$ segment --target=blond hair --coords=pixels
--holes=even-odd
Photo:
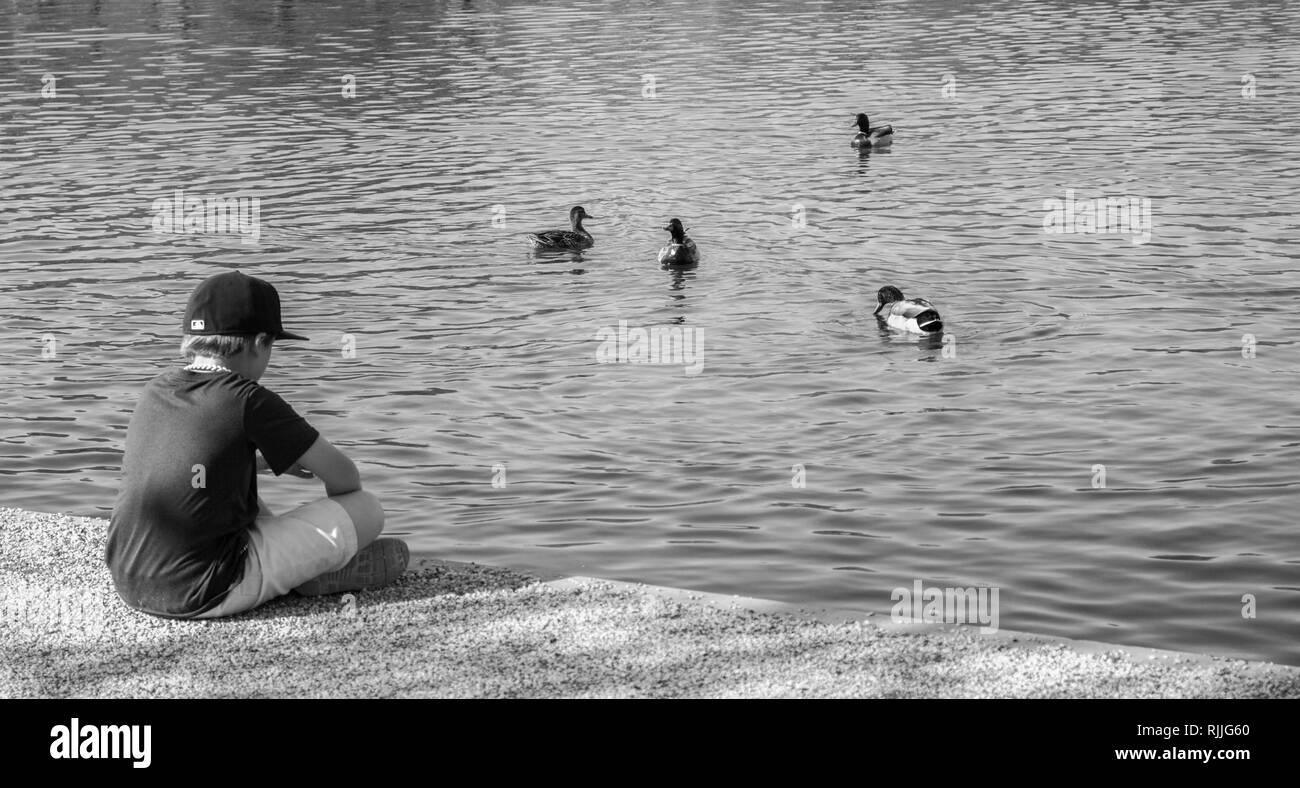
[[[222,359],[228,359],[238,355],[253,344],[263,349],[270,348],[274,340],[274,335],[262,331],[255,336],[247,335],[184,335],[180,347],[181,352],[187,360],[192,360],[198,356],[204,356]]]

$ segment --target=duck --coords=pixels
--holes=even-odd
[[[672,237],[671,242],[660,250],[658,257],[660,264],[665,267],[679,267],[692,266],[698,264],[698,253],[696,245],[693,240],[686,236],[682,222],[677,218],[673,218],[663,229],[669,231]]]
[[[851,142],[852,147],[861,148],[867,148],[889,144],[893,141],[893,130],[892,125],[879,126],[871,128],[867,114],[859,113],[854,125],[858,127],[859,131],[853,138]]]
[[[928,300],[917,298],[906,299],[898,287],[886,286],[877,291],[879,304],[874,314],[882,321],[893,328],[919,334],[934,334],[942,332],[943,324],[939,314]]]
[[[582,223],[583,219],[593,219],[597,218],[587,214],[582,206],[574,206],[569,213],[571,230],[553,230],[530,233],[528,237],[534,249],[569,250],[576,250],[585,249],[593,246],[594,242],[592,235],[583,228]]]

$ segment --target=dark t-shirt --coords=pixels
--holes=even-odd
[[[109,526],[106,557],[118,593],[129,606],[157,615],[183,618],[197,615],[216,607],[242,578],[250,528],[258,514],[255,449],[260,451],[276,476],[291,467],[317,439],[319,433],[275,393],[233,372],[202,373],[175,369],[150,380],[140,397],[127,430],[122,483]]]

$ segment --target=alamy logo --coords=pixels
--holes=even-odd
[[[981,624],[980,631],[983,635],[998,632],[999,618],[999,587],[945,588],[923,588],[922,580],[917,579],[911,589],[904,587],[894,588],[890,598],[896,602],[891,611],[891,620],[895,623],[920,623]]]
[[[78,718],[73,717],[68,725],[55,725],[49,733],[53,739],[49,752],[51,759],[131,759],[133,768],[148,768],[151,763],[151,725],[80,725]]]
[[[620,320],[617,329],[603,327],[597,330],[595,338],[601,343],[596,352],[597,363],[670,364],[682,364],[687,375],[697,374],[703,370],[704,338],[702,329],[682,326],[654,326],[648,329],[639,327],[629,328],[626,320]]]
[[[1076,201],[1074,189],[1066,189],[1066,199],[1049,198],[1043,201],[1044,216],[1043,221],[1044,231],[1049,234],[1067,234],[1078,233],[1091,234],[1124,233],[1132,234],[1131,243],[1135,245],[1145,244],[1151,240],[1152,230],[1151,199],[1133,196],[1109,197]]]
[[[181,234],[240,234],[242,243],[256,243],[260,238],[260,197],[218,197],[186,196],[183,189],[176,189],[172,199],[160,198],[153,201],[152,208],[155,214],[152,225],[155,232]]]

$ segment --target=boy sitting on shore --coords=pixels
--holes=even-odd
[[[158,375],[144,389],[128,426],[122,484],[110,522],[105,556],[118,593],[128,606],[154,615],[175,618],[211,618],[243,612],[292,590],[309,595],[365,589],[393,582],[406,568],[410,554],[401,539],[379,538],[385,516],[377,497],[362,489],[356,466],[276,394],[259,385],[277,339],[306,339],[282,329],[279,296],[270,283],[231,271],[207,279],[194,290],[185,313],[181,349],[190,364]],[[327,497],[275,517],[260,500],[257,490],[258,451],[271,471],[321,479]]]

